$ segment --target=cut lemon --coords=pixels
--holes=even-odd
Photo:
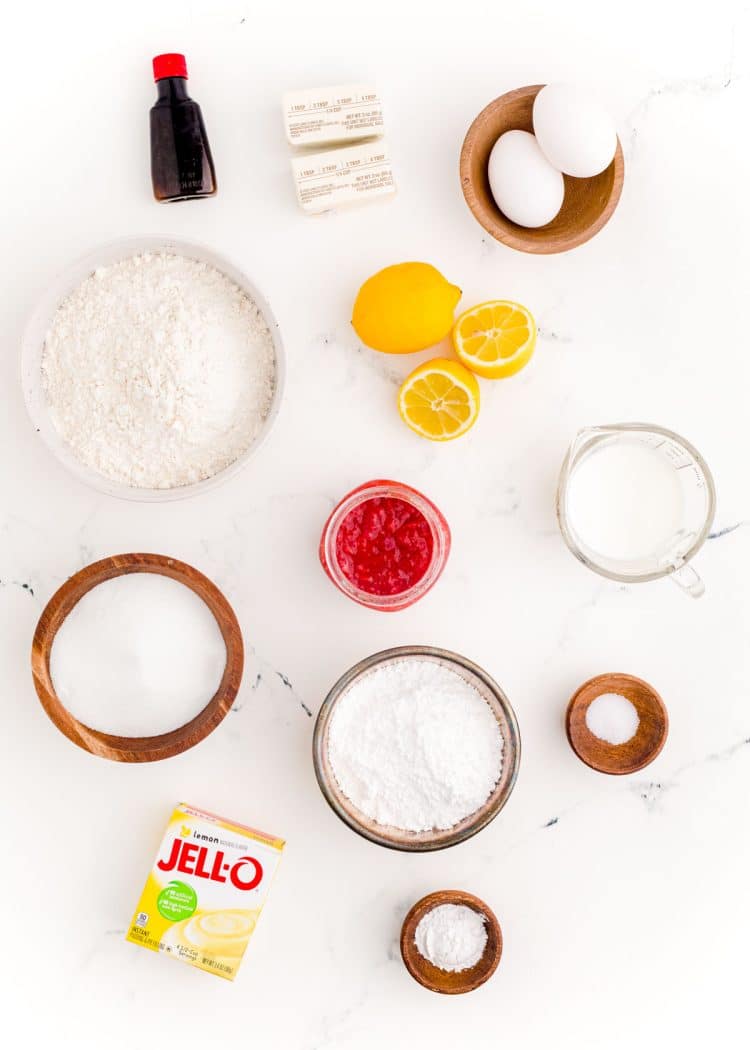
[[[417,433],[432,440],[440,441],[451,440],[467,432],[473,425],[478,415],[480,402],[479,386],[475,376],[460,363],[446,359],[438,358],[429,361],[415,369],[406,379],[399,390],[398,403],[401,416],[408,426]]]
[[[463,313],[457,320],[453,329],[453,341],[455,350],[462,363],[482,377],[490,379],[506,378],[516,373],[527,364],[534,350],[536,339],[536,325],[531,313],[524,307],[512,301],[497,300],[483,303]]]

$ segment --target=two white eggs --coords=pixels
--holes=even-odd
[[[562,206],[565,192],[563,173],[579,178],[593,177],[606,169],[613,159],[617,144],[616,130],[608,113],[589,95],[575,86],[566,84],[549,84],[542,88],[534,101],[532,118],[535,134],[520,130],[512,130],[501,135],[491,151],[488,163],[488,179],[495,202],[506,217],[519,225],[530,228],[544,226],[555,218]]]

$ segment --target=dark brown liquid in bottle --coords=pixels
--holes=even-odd
[[[151,160],[153,192],[157,201],[173,201],[197,199],[215,194],[217,189],[213,162],[200,106],[188,96],[186,79],[179,77],[166,77],[157,81],[158,99],[150,112]]]

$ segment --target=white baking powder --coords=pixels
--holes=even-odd
[[[586,710],[585,718],[587,727],[591,733],[599,739],[611,744],[618,745],[625,743],[634,737],[640,724],[639,715],[633,703],[621,694],[613,693],[606,693],[600,695],[593,700]]]
[[[50,657],[50,674],[59,700],[77,719],[89,727],[113,735],[140,737],[158,735],[182,726],[198,714],[217,691],[226,663],[226,648],[216,620],[204,601],[184,584],[159,574],[137,573],[115,577],[94,587],[79,600],[62,624],[53,641]]]
[[[502,768],[503,739],[497,719],[479,692],[457,673],[446,666],[427,659],[407,658],[381,665],[352,685],[338,700],[328,731],[328,752],[334,776],[340,788],[358,810],[377,823],[415,832],[450,828],[482,806],[498,782]]]
[[[475,966],[483,956],[488,939],[485,916],[464,905],[444,904],[431,909],[422,917],[415,930],[415,943],[420,954],[435,966],[447,972],[459,972]]]
[[[275,386],[275,355],[271,334],[256,304],[227,276],[206,263],[165,252],[136,255],[96,270],[58,308],[46,338],[42,358],[43,383],[53,424],[77,458],[109,479],[132,487],[168,489],[207,479],[231,464],[252,445],[269,411]]]

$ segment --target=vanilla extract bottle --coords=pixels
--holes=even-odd
[[[182,54],[170,53],[156,56],[153,60],[153,71],[159,97],[150,112],[151,164],[153,192],[157,201],[166,202],[198,199],[215,195],[217,189],[214,165],[200,106],[188,95],[186,59]]]

